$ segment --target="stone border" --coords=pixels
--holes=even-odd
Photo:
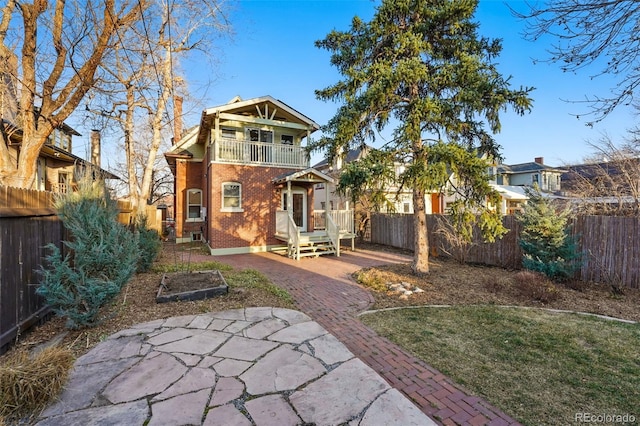
[[[385,308],[376,310],[367,310],[356,315],[359,317],[365,315],[388,311],[408,309],[431,308],[443,308],[466,307],[488,307],[505,308],[529,310],[536,310],[545,311],[551,313],[557,313],[574,314],[594,317],[610,321],[614,321],[629,324],[638,324],[637,321],[623,319],[604,315],[578,311],[567,310],[547,308],[541,308],[525,306],[511,305],[448,305],[444,304],[442,305],[417,305],[398,307]]]

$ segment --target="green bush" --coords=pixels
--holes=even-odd
[[[161,240],[157,231],[148,228],[147,220],[145,216],[138,218],[138,224],[136,228],[137,234],[138,250],[139,256],[137,266],[137,272],[145,272],[149,271],[153,263],[159,255],[161,248]]]
[[[528,191],[529,199],[522,213],[517,216],[522,225],[519,244],[523,251],[523,268],[533,271],[540,272],[553,279],[564,280],[572,278],[580,265],[580,254],[577,250],[575,238],[569,232],[567,223],[570,211],[556,209],[548,198],[544,198],[536,187],[533,191]]]
[[[46,258],[46,264],[40,269],[41,281],[37,292],[45,298],[47,302],[57,314],[67,318],[67,327],[74,328],[95,325],[100,308],[113,299],[135,272],[138,261],[138,247],[134,235],[125,227],[117,222],[118,211],[114,201],[107,195],[103,187],[95,183],[82,182],[78,192],[64,196],[57,201],[56,206],[60,218],[71,236],[71,241],[63,241],[65,256],[53,243],[47,246],[51,253]]]

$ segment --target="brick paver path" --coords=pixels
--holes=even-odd
[[[216,260],[241,268],[251,268],[261,271],[276,284],[289,291],[296,301],[297,308],[304,312],[344,343],[356,356],[371,367],[387,380],[389,384],[411,398],[421,410],[435,420],[445,425],[507,425],[519,423],[478,397],[469,395],[447,377],[386,339],[380,336],[359,321],[357,314],[367,309],[373,302],[373,298],[369,292],[356,284],[350,276],[355,271],[365,267],[398,262],[409,262],[411,258],[397,254],[364,250],[355,252],[343,251],[341,257],[327,256],[316,258],[305,258],[298,262],[276,254],[268,253],[219,256]],[[191,261],[202,260],[199,256],[193,256]]]

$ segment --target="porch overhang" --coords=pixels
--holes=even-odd
[[[335,183],[335,180],[331,177],[313,168],[308,168],[306,169],[283,174],[274,178],[272,181],[275,185],[285,184],[289,182],[310,183]]]

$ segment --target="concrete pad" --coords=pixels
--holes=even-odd
[[[228,377],[224,377],[217,381],[211,400],[210,406],[221,406],[241,397],[244,392],[245,388],[244,384],[236,378]]]
[[[171,398],[180,395],[195,392],[204,389],[210,389],[214,387],[216,382],[216,375],[213,370],[204,368],[193,368],[186,373],[183,377],[164,391],[153,398],[152,402]]]
[[[358,415],[381,394],[391,387],[375,372],[358,359],[353,359],[343,364],[301,390],[293,393],[290,398],[290,402],[304,421],[321,425],[329,425],[345,423]]]
[[[132,401],[162,392],[185,374],[187,368],[169,354],[161,354],[158,356],[146,358],[125,372],[114,379],[106,388],[102,395],[114,404],[123,402]]]
[[[44,419],[38,422],[36,426],[76,426],[99,425],[142,425],[147,419],[149,415],[149,408],[146,401],[136,401],[130,403],[91,408]]]
[[[271,318],[257,323],[243,331],[242,335],[249,338],[258,339],[262,339],[288,326],[282,319]]]
[[[292,325],[277,332],[269,336],[268,340],[288,343],[299,344],[310,339],[313,339],[319,336],[327,334],[327,331],[317,323],[312,321]]]
[[[239,359],[246,361],[253,361],[279,345],[274,342],[270,342],[261,340],[249,339],[237,336],[234,336],[212,355],[225,358]]]
[[[291,346],[285,345],[271,352],[257,362],[239,377],[246,384],[247,392],[252,395],[258,395],[295,389],[302,385],[323,375],[327,372],[320,362],[307,354],[293,350]]]
[[[367,410],[359,426],[397,425],[402,426],[434,426],[438,425],[421,411],[396,389],[391,389],[379,396]]]
[[[252,418],[256,425],[263,426],[294,426],[298,425],[302,422],[290,406],[281,395],[270,395],[258,398],[246,402],[245,407]]]
[[[252,426],[252,424],[236,407],[231,404],[227,404],[213,409],[209,411],[202,425],[203,426]]]
[[[238,376],[248,369],[252,364],[251,362],[238,360],[228,359],[224,359],[216,364],[214,364],[213,368],[220,376],[225,377]]]
[[[197,392],[182,395],[159,402],[153,403],[151,407],[152,415],[151,420],[147,426],[159,426],[164,425],[168,426],[181,425],[192,425],[201,423],[204,411],[206,408],[211,389],[204,389]]]
[[[169,352],[173,352],[193,354],[204,355],[214,351],[228,339],[230,335],[225,333],[209,330],[200,330],[192,329],[193,335],[184,339],[156,347],[156,351]]]
[[[313,349],[314,355],[328,365],[332,365],[336,363],[346,361],[354,357],[354,356],[340,341],[330,334],[326,334],[310,341],[309,343]]]

